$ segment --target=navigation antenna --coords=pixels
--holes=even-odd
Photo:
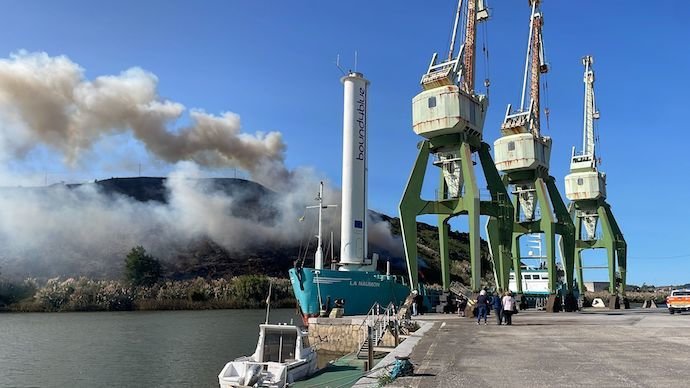
[[[340,65],[340,56],[338,53],[337,55],[335,64],[336,66],[341,72],[343,76],[347,75],[347,73]]]

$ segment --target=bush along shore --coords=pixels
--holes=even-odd
[[[0,310],[20,312],[108,311],[152,310],[240,309],[265,307],[271,283],[271,307],[295,307],[295,301],[289,279],[275,278],[258,275],[245,275],[231,278],[208,279],[198,278],[191,280],[170,280],[158,281],[149,285],[134,285],[129,282],[114,280],[96,280],[83,277],[77,278],[52,278],[41,284],[33,278],[21,282],[0,281]]]
[[[669,292],[655,291],[628,291],[626,293],[626,297],[630,303],[641,303],[652,300],[656,303],[665,303],[666,297],[670,294]],[[592,302],[596,298],[601,298],[607,304],[611,293],[607,291],[589,292],[588,290],[585,294],[585,307],[590,307]]]

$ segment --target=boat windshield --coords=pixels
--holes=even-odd
[[[262,362],[284,362],[289,359],[295,359],[295,352],[297,333],[295,330],[285,330],[267,329],[265,333],[263,356]]]

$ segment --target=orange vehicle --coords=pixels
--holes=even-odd
[[[666,299],[666,303],[670,314],[679,313],[682,311],[690,311],[690,290],[686,289],[682,289],[680,290],[673,290],[670,295]]]

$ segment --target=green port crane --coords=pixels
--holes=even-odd
[[[583,81],[585,85],[584,98],[583,141],[581,153],[577,153],[574,146],[571,157],[570,174],[565,177],[566,195],[571,202],[569,206],[576,228],[575,233],[576,240],[574,249],[575,267],[579,289],[582,294],[585,290],[583,272],[582,251],[588,249],[603,249],[607,250],[609,276],[610,308],[620,308],[620,298],[625,298],[627,251],[627,245],[619,226],[606,199],[606,174],[599,170],[599,160],[596,153],[595,123],[601,115],[596,107],[594,88],[595,78],[593,68],[593,56],[584,56],[582,62],[585,68]],[[598,222],[601,221],[601,234],[597,233]]]
[[[576,301],[572,293],[574,262],[574,226],[567,208],[556,186],[554,178],[549,175],[549,168],[552,139],[541,134],[540,105],[540,79],[549,69],[545,59],[542,33],[543,16],[540,10],[540,0],[530,0],[531,13],[529,34],[520,107],[514,112],[509,104],[504,121],[501,126],[501,137],[494,142],[494,153],[497,169],[502,172],[505,183],[511,188],[514,206],[512,254],[518,298],[522,295],[520,238],[527,234],[544,233],[549,295],[546,302],[546,310],[552,312],[560,310],[561,300],[558,294],[558,273],[556,265],[557,234],[561,237],[561,257],[565,275],[565,310],[576,310]],[[525,100],[528,89],[530,98],[529,106],[525,106]]]
[[[450,288],[449,220],[459,215],[468,215],[471,276],[470,289],[475,292],[479,291],[481,271],[480,250],[480,214],[489,216],[488,232],[491,237],[493,257],[500,289],[507,290],[511,259],[511,242],[513,206],[490,154],[490,147],[482,139],[483,126],[488,104],[488,97],[475,91],[475,69],[477,25],[488,20],[488,10],[482,0],[459,0],[447,59],[443,60],[435,53],[427,70],[420,82],[422,90],[412,101],[413,131],[424,138],[418,145],[418,153],[399,206],[402,233],[411,286],[413,290],[418,289],[418,262],[416,217],[425,214],[438,215],[441,266],[443,287],[446,292]],[[433,155],[433,165],[440,168],[440,179],[435,199],[429,200],[420,198],[429,158]],[[472,155],[478,156],[491,199],[481,200]],[[455,44],[460,22],[464,23],[464,42],[456,52]]]

